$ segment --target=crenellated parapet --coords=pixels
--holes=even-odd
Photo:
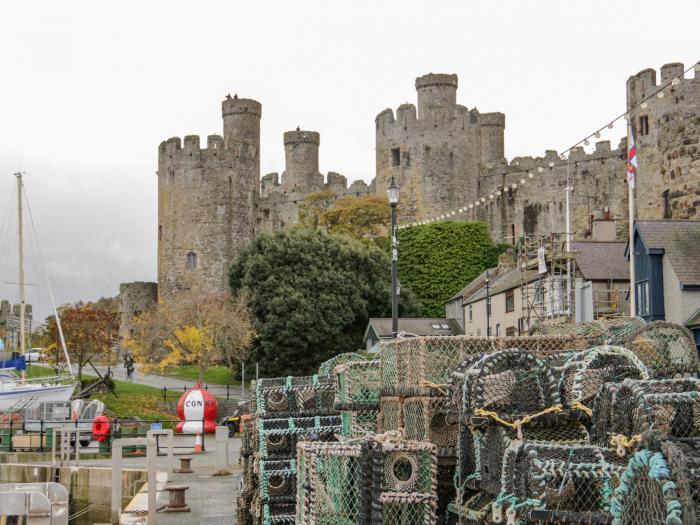
[[[696,189],[700,184],[700,141],[698,127],[698,109],[700,105],[700,67],[696,66],[692,77],[686,78],[684,63],[669,63],[660,67],[660,75],[653,69],[645,69],[627,80],[627,99],[630,125],[634,133],[638,146],[638,164],[637,207],[641,218],[648,219],[675,218],[685,219],[698,217],[700,213],[700,200],[696,196]]]

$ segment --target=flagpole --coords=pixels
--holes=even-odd
[[[635,199],[636,173],[629,173],[635,167],[630,165],[632,161],[630,157],[630,153],[635,145],[629,120],[627,126],[627,146],[628,150],[627,169],[628,194],[629,210],[629,268],[630,274],[629,278],[630,284],[630,290],[629,294],[630,302],[630,314],[632,317],[636,316],[637,310],[636,306],[635,271],[634,223],[635,225],[636,206]],[[632,154],[637,155],[635,150]]]

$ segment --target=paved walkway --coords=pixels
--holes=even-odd
[[[228,476],[212,476],[225,466],[216,464],[215,443],[213,437],[207,434],[205,443],[206,453],[194,455],[191,465],[194,471],[190,474],[173,474],[168,481],[167,485],[186,485],[190,488],[185,493],[187,505],[191,508],[189,513],[158,513],[156,518],[158,525],[234,525],[236,521],[236,500],[242,471],[238,463],[241,442],[239,438],[229,439],[229,462],[228,469],[232,474]],[[138,495],[125,510],[138,510],[147,507],[147,496],[145,492]],[[157,498],[157,509],[166,504],[168,500],[168,494],[159,484]],[[144,518],[124,513],[122,524],[134,524]],[[159,457],[158,462],[161,469],[165,458]],[[145,468],[145,458],[138,458],[141,463]]]

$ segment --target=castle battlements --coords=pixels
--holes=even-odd
[[[627,88],[628,108],[640,104],[641,100],[651,95],[668,82],[672,82],[670,88],[670,94],[682,93],[688,90],[695,90],[699,89],[700,83],[700,71],[696,70],[692,78],[685,78],[684,73],[685,67],[683,63],[671,63],[661,66],[660,71],[659,81],[657,81],[657,73],[655,69],[651,68],[644,69],[635,75],[630,76],[627,81]],[[650,105],[655,101],[649,100]],[[678,80],[673,84],[674,79]]]

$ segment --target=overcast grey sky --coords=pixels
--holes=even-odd
[[[261,156],[262,173],[283,170],[282,132],[299,126],[321,132],[321,172],[339,171],[352,180],[374,178],[374,117],[384,108],[415,101],[414,78],[429,71],[459,74],[459,102],[471,108],[506,113],[506,156],[541,155],[545,149],[563,150],[625,109],[625,79],[642,69],[682,60],[687,66],[700,59],[699,2],[686,1],[491,1],[473,2],[361,1],[199,2],[161,1],[66,1],[4,1],[0,6],[0,221],[5,216],[9,193],[14,190],[13,171],[26,170],[25,181],[58,303],[116,295],[120,281],[156,280],[157,144],[168,137],[222,132],[220,101],[229,92],[259,100],[263,104]],[[15,281],[16,251],[0,238],[0,282]],[[43,287],[31,287],[28,300],[37,304],[41,318],[48,313],[48,297]],[[16,298],[16,287],[0,284],[0,297]],[[615,147],[625,130],[617,129],[609,137]],[[37,282],[34,262],[29,262],[29,281]]]

